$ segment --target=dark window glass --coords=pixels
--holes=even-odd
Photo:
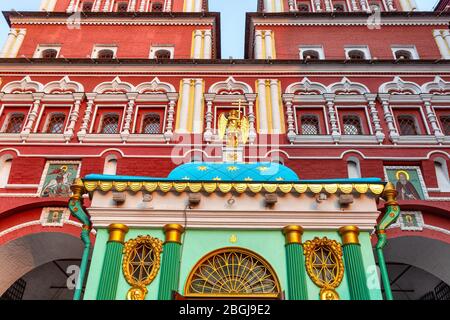
[[[361,135],[363,134],[362,129],[361,122],[359,117],[354,115],[345,115],[347,116],[343,116],[343,120],[344,132],[345,135]]]
[[[359,50],[352,50],[348,52],[348,55],[351,60],[363,60],[365,59],[365,55],[363,51]]]
[[[306,50],[308,51],[304,51],[302,55],[303,55],[303,59],[314,60],[319,60],[320,57],[318,52],[314,50]]]
[[[108,113],[103,116],[101,133],[104,134],[114,134],[118,133],[119,125],[119,115],[114,113]]]
[[[82,11],[87,12],[91,12],[93,8],[93,2],[83,2],[82,7]]]
[[[49,120],[46,132],[48,133],[52,133],[57,134],[63,133],[64,125],[66,117],[67,116],[63,113],[53,113],[55,114],[51,114]]]
[[[56,58],[58,53],[57,50],[53,49],[47,49],[43,51],[42,52],[42,58],[47,59],[51,59]]]
[[[114,52],[112,50],[108,49],[103,49],[98,52],[98,59],[105,59],[105,60],[109,59],[113,59],[114,57]]]
[[[155,58],[158,59],[169,59],[171,58],[171,54],[169,50],[158,50],[155,54]]]
[[[160,2],[154,2],[156,3],[152,3],[151,10],[153,12],[162,12],[163,10],[163,4]]]
[[[161,133],[160,115],[156,113],[148,113],[144,118],[142,128],[142,133],[149,134],[157,134]]]
[[[413,116],[401,115],[403,116],[398,116],[397,120],[398,120],[400,134],[403,135],[418,135],[418,130],[416,124],[415,118]]]
[[[305,115],[301,117],[301,134],[304,135],[315,135],[319,134],[319,121],[317,116],[313,115]]]
[[[334,7],[334,11],[339,12],[343,12],[347,11],[345,9],[345,5],[343,4],[334,4],[333,9]]]
[[[26,116],[22,113],[12,113],[10,117],[5,132],[8,133],[19,133],[21,132],[25,117]]]
[[[440,119],[442,127],[443,133],[446,135],[450,135],[450,116],[441,116]]]
[[[395,52],[395,55],[396,59],[407,60],[411,60],[412,58],[412,56],[410,52],[405,50],[399,50]]]
[[[300,12],[309,12],[310,10],[309,5],[304,3],[299,3],[298,5],[297,3],[297,7],[299,11]]]
[[[117,5],[117,12],[127,12],[128,10],[128,2],[119,2]]]

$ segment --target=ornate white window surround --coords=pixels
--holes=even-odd
[[[364,60],[370,60],[372,59],[370,51],[368,46],[366,45],[347,45],[344,47],[345,53],[345,55],[346,59],[350,59],[349,54],[349,52],[354,51],[352,50],[360,51],[364,53]]]
[[[416,60],[420,59],[416,46],[412,45],[392,45],[391,48],[394,59],[396,59],[396,53],[399,51],[405,51],[410,53],[411,57],[412,60]]]
[[[56,51],[57,52],[57,56],[55,57],[59,57],[61,48],[61,45],[59,44],[39,44],[36,49],[33,55],[33,58],[43,58],[42,55],[45,50],[51,49]]]
[[[151,46],[149,57],[151,59],[155,59],[156,57],[155,55],[157,51],[162,50],[164,50],[170,52],[170,59],[174,59],[174,54],[175,46],[173,45],[154,45],[156,46]]]
[[[324,50],[322,45],[301,45],[299,48],[299,57],[300,59],[304,59],[303,54],[304,52],[309,51],[313,51],[317,53],[319,57],[319,60],[324,60],[325,58]]]
[[[110,50],[112,51],[114,55],[113,58],[117,58],[117,54],[118,46],[114,44],[95,44],[93,48],[93,50],[91,56],[92,59],[97,59],[98,57],[99,52],[103,50]]]

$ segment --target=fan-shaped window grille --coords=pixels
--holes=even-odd
[[[155,113],[149,113],[144,117],[143,124],[142,129],[143,127],[143,133],[148,134],[157,134],[161,133],[160,116],[159,114]]]
[[[58,134],[63,133],[64,125],[66,117],[67,116],[63,113],[54,113],[50,115],[46,132],[49,133]]]
[[[301,117],[301,134],[304,135],[318,135],[319,133],[319,121],[317,116],[313,115],[305,115]]]
[[[104,115],[102,123],[102,128],[101,133],[104,134],[114,134],[118,133],[119,123],[119,115],[114,113],[109,113]]]
[[[397,118],[401,135],[418,135],[418,127],[417,129],[415,118],[411,116],[407,115],[402,115]]]
[[[440,118],[442,126],[443,133],[446,135],[450,135],[450,116],[441,116]]]
[[[360,118],[357,116],[352,115],[348,115],[343,117],[344,133],[346,135],[361,135],[363,134],[362,129]]]
[[[21,132],[25,117],[26,116],[22,113],[12,113],[10,117],[8,123],[8,124],[5,130],[6,133],[19,133]]]
[[[276,298],[281,293],[278,279],[275,273],[269,264],[261,257],[250,251],[239,248],[226,248],[212,252],[200,260],[194,268],[189,277],[187,282],[185,291],[187,296],[200,297],[213,296],[242,298],[243,297],[269,297]]]

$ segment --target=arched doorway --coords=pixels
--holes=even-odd
[[[450,244],[436,239],[424,237],[418,234],[416,235],[401,236],[394,238],[390,238],[384,252],[390,280],[392,292],[395,300],[450,300],[450,257]]]
[[[1,245],[0,248],[0,280],[0,295],[4,299],[43,299],[47,300],[56,299],[72,299],[74,291],[69,282],[73,282],[69,277],[75,278],[77,274],[77,266],[79,266],[83,249],[83,245],[80,239],[72,234],[61,232],[39,232],[24,235]]]
[[[249,250],[237,247],[227,247],[211,252],[200,259],[192,270],[187,280],[185,288],[185,297],[190,298],[226,298],[230,299],[237,298],[264,298],[275,299],[280,298],[282,293],[279,281],[275,272],[268,262],[261,256]]]

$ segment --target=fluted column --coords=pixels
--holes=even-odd
[[[295,116],[294,112],[293,105],[294,94],[285,94],[284,93],[283,98],[286,107],[287,125],[288,123],[287,134],[288,140],[289,140],[291,144],[295,141],[296,135],[297,135],[295,129]]]
[[[255,33],[255,44],[254,53],[255,59],[262,59],[263,57],[263,38],[262,31],[258,30],[256,30]]]
[[[15,41],[11,49],[9,57],[13,58],[17,57],[18,54],[25,37],[26,33],[26,29],[20,29],[18,33]]]
[[[181,245],[182,247],[181,236],[185,230],[180,224],[169,224],[164,226],[165,238],[165,242],[163,248],[163,252],[161,264],[160,279],[158,296],[158,300],[171,300],[173,291],[178,291],[181,260]]]
[[[11,28],[8,34],[8,37],[2,51],[0,55],[0,57],[5,58],[11,57],[10,56],[10,52],[15,41],[18,33],[16,29]]]
[[[109,227],[109,238],[106,246],[102,269],[97,294],[97,300],[115,300],[117,291],[118,281],[121,269],[122,261],[122,254],[125,236],[128,231],[128,227],[122,224],[111,224]]]
[[[344,267],[347,276],[349,287],[351,300],[370,300],[370,294],[367,285],[367,281],[365,273],[361,249],[358,237],[359,233],[358,227],[354,226],[347,226],[339,228],[339,233],[341,236],[343,245]]]
[[[287,271],[288,293],[289,300],[307,300],[308,298],[306,279],[306,272],[305,261],[301,237],[303,233],[303,228],[295,225],[290,225],[283,228],[283,233],[285,236],[286,245],[285,243],[286,259]]]
[[[165,141],[167,142],[171,141],[173,137],[174,125],[174,120],[175,108],[176,102],[178,98],[178,93],[167,93],[169,101],[169,106],[167,118],[167,122],[166,129],[164,135]]]

